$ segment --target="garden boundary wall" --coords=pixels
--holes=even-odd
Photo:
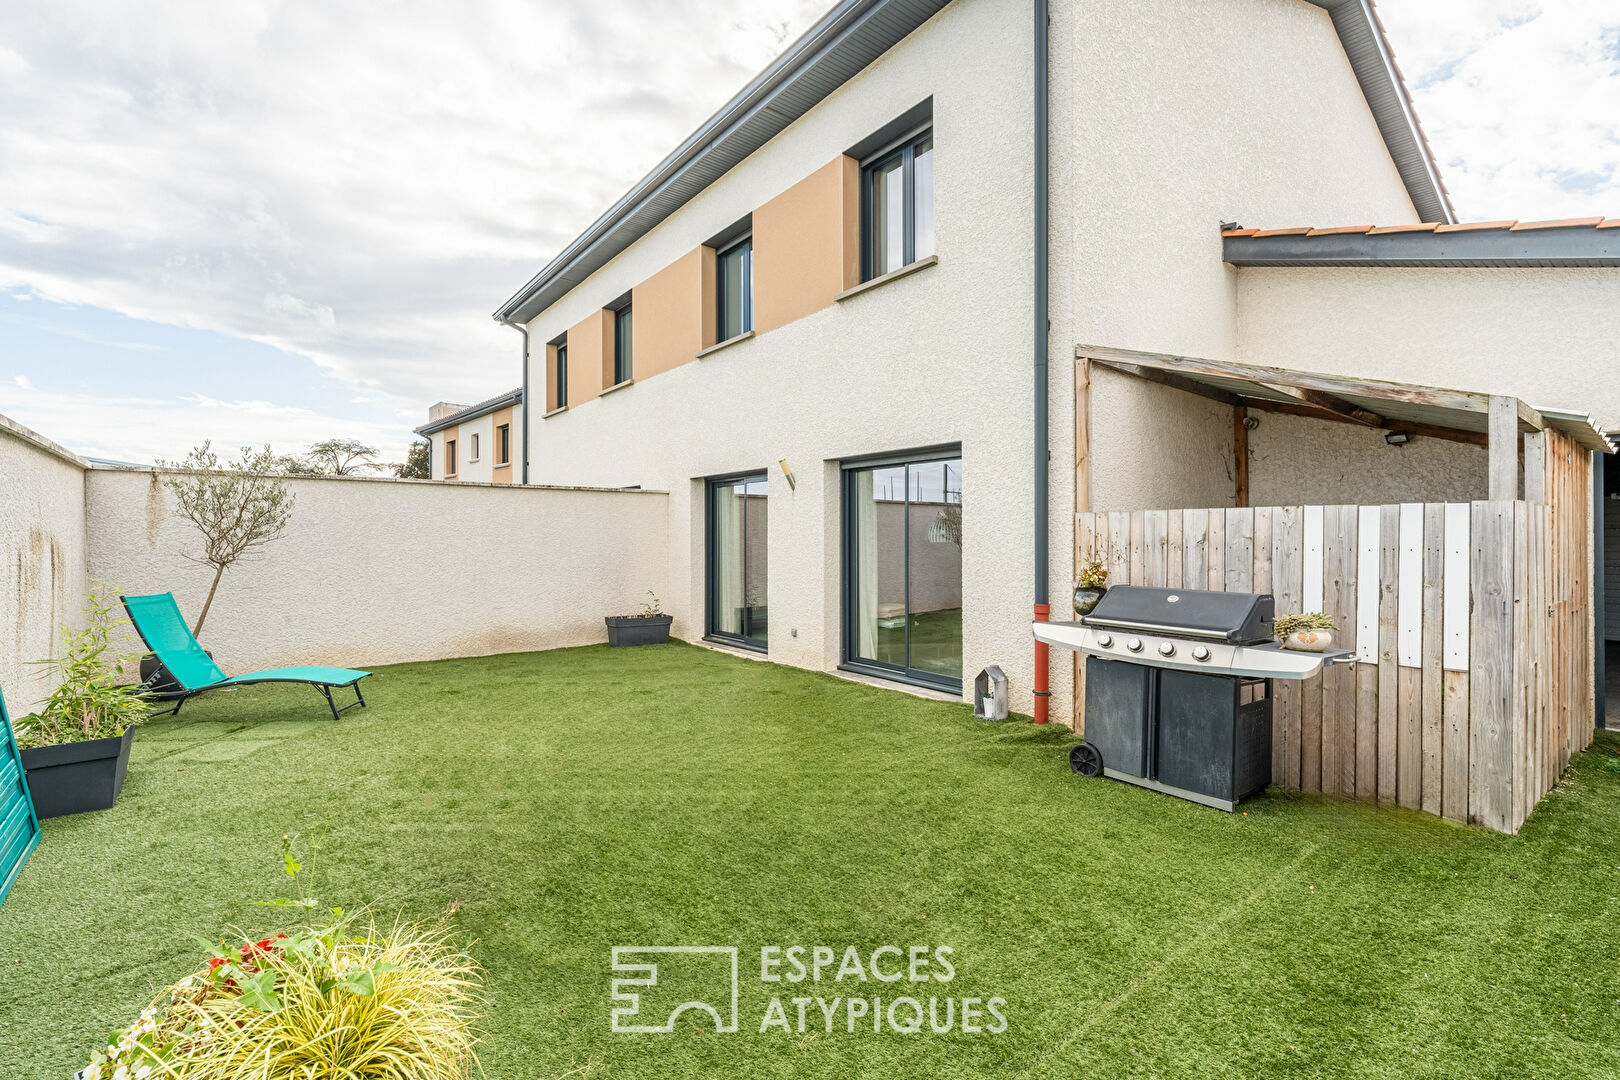
[[[605,641],[604,616],[639,611],[650,591],[663,596],[668,582],[667,494],[658,491],[453,483],[394,479],[288,477],[295,501],[287,534],[227,571],[199,639],[228,673],[299,664],[369,666],[594,644]],[[173,496],[154,470],[93,465],[0,416],[0,460],[14,493],[0,500],[0,557],[5,563],[0,613],[13,630],[0,654],[0,685],[19,715],[52,688],[27,662],[53,654],[63,624],[78,624],[84,591],[96,580],[130,593],[173,592],[187,621],[194,621],[207,595],[213,570],[199,563],[200,538],[192,524],[176,516]]]

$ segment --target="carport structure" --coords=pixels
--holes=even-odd
[[[1096,557],[1109,565],[1110,582],[1274,593],[1279,611],[1324,611],[1340,626],[1340,644],[1357,652],[1357,666],[1331,668],[1301,686],[1277,686],[1273,755],[1274,784],[1408,807],[1513,833],[1566,767],[1571,753],[1590,744],[1595,717],[1593,454],[1613,452],[1609,440],[1589,416],[1533,407],[1515,397],[1112,348],[1078,347],[1075,568]],[[1381,430],[1392,443],[1418,435],[1483,446],[1487,454],[1486,499],[1469,502],[1395,502],[1366,505],[1250,506],[1246,419],[1255,411],[1279,412]],[[1098,366],[1222,403],[1232,409],[1234,505],[1110,511],[1089,506],[1090,374]],[[1077,672],[1076,715],[1083,724],[1083,692]],[[1398,472],[1390,472],[1390,491],[1401,491]]]

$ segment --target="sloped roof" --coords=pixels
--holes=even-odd
[[[1359,225],[1321,228],[1305,227],[1274,229],[1235,228],[1222,231],[1225,262],[1238,266],[1515,267],[1587,267],[1620,266],[1620,218],[1596,217],[1529,222],[1503,220],[1487,222],[1385,226]]]
[[[496,396],[414,429],[417,435],[427,436],[466,421],[471,420],[521,402],[523,397],[523,390],[519,388]]]
[[[951,0],[842,0],[545,266],[493,314],[496,321],[527,321],[550,306],[948,5]],[[1455,221],[1448,195],[1371,0],[1307,0],[1329,14],[1385,142],[1417,211],[1426,221]]]

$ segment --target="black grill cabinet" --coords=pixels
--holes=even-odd
[[[1085,740],[1099,755],[1106,775],[1231,812],[1242,799],[1264,789],[1271,782],[1272,704],[1269,679],[1197,673],[1089,656],[1086,665]]]

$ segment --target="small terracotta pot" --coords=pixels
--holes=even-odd
[[[1324,629],[1303,629],[1290,634],[1284,643],[1287,648],[1298,651],[1315,652],[1323,652],[1332,647],[1333,638],[1331,631]]]

